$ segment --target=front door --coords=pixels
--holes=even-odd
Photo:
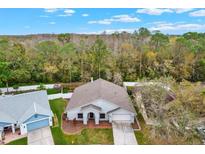
[[[90,112],[92,113],[89,113],[89,119],[94,119],[94,113]]]

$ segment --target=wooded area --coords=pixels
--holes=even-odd
[[[88,81],[92,76],[95,79],[99,77],[112,81],[119,84],[123,81],[135,81],[142,78],[153,79],[163,77],[171,77],[178,82],[182,81],[184,79],[192,82],[199,81],[205,81],[205,33],[188,32],[181,36],[169,36],[157,31],[151,33],[147,28],[141,28],[132,34],[124,32],[120,33],[95,35],[96,36],[88,35],[63,34],[55,35],[50,35],[48,39],[42,37],[39,41],[34,39],[38,36],[33,35],[27,36],[0,36],[0,82],[1,86],[6,86],[7,82],[11,86],[16,84],[27,83],[46,83],[63,82]]]

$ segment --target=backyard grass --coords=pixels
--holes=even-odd
[[[27,137],[22,138],[11,142],[10,142],[7,144],[5,145],[27,145]]]
[[[54,89],[47,89],[47,94],[49,95],[54,94],[61,93],[61,89],[57,89],[53,88]],[[69,89],[67,88],[63,88],[63,93],[68,93],[69,91]]]
[[[55,144],[59,145],[74,144],[113,144],[113,138],[112,129],[84,129],[80,134],[72,135],[67,135],[62,132],[61,127],[61,116],[67,104],[67,101],[62,99],[58,99],[54,100],[51,100],[50,103],[51,108],[54,114],[56,114],[58,119],[59,126],[57,127],[52,127],[51,129],[53,137]]]

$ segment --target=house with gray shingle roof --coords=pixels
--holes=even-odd
[[[16,95],[11,96],[3,98],[3,96],[0,100],[0,128],[1,134],[5,129],[9,129],[14,133],[16,129],[20,129],[21,134],[24,134],[30,131],[47,126],[51,126],[52,124],[52,118],[53,114],[50,108],[46,91],[36,91],[38,92],[33,92]]]
[[[113,121],[126,121],[132,123],[134,123],[135,116],[136,114],[129,97],[125,88],[122,87],[102,79],[97,79],[97,80],[85,84],[75,89],[73,94],[66,108],[65,113],[67,113],[67,119],[70,120],[75,120],[82,121],[86,125],[88,121],[88,120],[92,119],[95,120],[95,124],[99,124],[101,120],[102,121],[109,121],[110,123]]]

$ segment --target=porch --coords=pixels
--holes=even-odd
[[[87,125],[85,125],[84,126],[83,121],[71,120],[63,120],[62,125],[62,129],[64,133],[69,134],[73,134],[80,133],[83,129],[88,128],[112,128],[112,124],[107,121],[100,121],[100,123],[96,125],[95,122],[95,120],[89,120],[87,121]]]
[[[8,130],[4,130],[4,138],[1,142],[0,140],[0,146],[2,144],[6,144],[12,141],[23,138],[27,136],[26,134],[22,135],[21,136],[20,129],[16,129],[14,133],[13,133],[11,129],[6,129]]]
[[[83,121],[71,120],[67,120],[63,118],[62,123],[62,129],[64,133],[69,134],[73,134],[80,133],[83,129],[88,128],[112,128],[112,123],[109,123],[109,121],[100,121],[96,126],[94,118],[93,120],[89,119],[86,126],[85,124],[84,126]],[[134,120],[136,121],[132,124],[131,124],[133,129],[135,130],[139,130],[140,128],[139,124],[137,120]]]

